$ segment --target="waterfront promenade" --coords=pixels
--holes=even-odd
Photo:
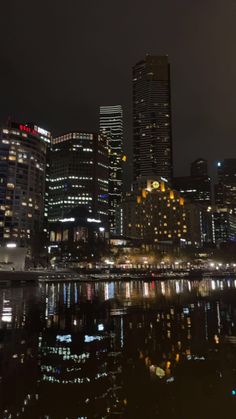
[[[215,270],[193,269],[185,270],[187,269],[153,269],[118,269],[114,268],[105,270],[86,269],[62,271],[45,270],[17,271],[0,271],[0,285],[7,284],[5,285],[44,282],[88,282],[111,281],[144,280],[144,281],[176,279],[177,280],[181,279],[198,280],[214,277],[220,279],[236,277],[236,273],[235,270]]]

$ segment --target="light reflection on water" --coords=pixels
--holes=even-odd
[[[54,283],[14,288],[0,288],[0,417],[11,419],[16,418],[72,419],[85,418],[172,418],[191,419],[220,417],[224,414],[233,419],[236,406],[236,342],[236,283],[234,279],[220,280],[208,279],[200,281],[175,280],[163,281],[137,281],[78,283]]]

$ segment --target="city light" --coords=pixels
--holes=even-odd
[[[101,223],[101,220],[93,218],[87,218],[87,222],[92,223]]]
[[[72,338],[71,335],[57,335],[56,338],[57,341],[63,343],[61,342],[70,343],[72,342]]]
[[[98,331],[104,331],[104,324],[98,324]]]
[[[107,259],[106,258],[105,263],[109,265],[114,265],[114,261],[113,261]]]
[[[17,246],[17,244],[15,243],[7,243],[6,247],[9,248],[16,248]]]

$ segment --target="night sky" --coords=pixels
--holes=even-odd
[[[203,157],[213,160],[228,157],[236,157],[235,141],[236,137],[236,2],[231,0],[94,0],[1,0],[0,12],[1,16],[0,35],[1,44],[0,57],[0,122],[4,121],[8,116],[20,121],[33,121],[57,134],[73,129],[98,130],[98,108],[100,104],[122,104],[125,112],[125,149],[129,151],[132,147],[132,109],[131,104],[132,97],[131,70],[133,65],[148,53],[156,55],[168,54],[171,65],[174,162],[176,175],[187,174],[189,164],[194,158]]]

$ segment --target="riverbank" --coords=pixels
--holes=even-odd
[[[215,271],[193,270],[186,271],[182,270],[176,271],[157,271],[129,270],[119,271],[112,269],[104,272],[90,271],[86,270],[81,272],[65,271],[0,271],[0,285],[6,284],[6,285],[30,283],[65,282],[89,282],[112,281],[123,281],[142,280],[146,281],[159,280],[163,281],[171,279],[176,280],[186,279],[189,280],[201,280],[205,278],[215,278],[219,279],[232,278],[236,278],[236,272],[232,271]]]

